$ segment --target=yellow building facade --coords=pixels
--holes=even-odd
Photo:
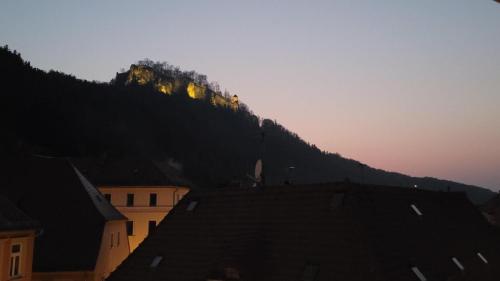
[[[185,187],[171,186],[101,186],[99,189],[106,199],[119,211],[128,218],[127,225],[127,233],[130,250],[131,253],[147,237],[149,233],[153,232],[158,224],[162,221],[171,209],[189,192],[189,188]]]
[[[20,230],[18,231],[4,231],[0,232],[0,281],[14,280],[19,281],[32,281],[32,270],[33,254],[35,230]]]

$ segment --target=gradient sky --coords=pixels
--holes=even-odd
[[[0,43],[18,51],[35,66],[46,70],[55,69],[89,80],[109,81],[118,71],[143,58],[169,62],[184,69],[206,74],[232,93],[236,94],[258,115],[276,120],[322,149],[361,161],[375,167],[417,176],[434,176],[483,186],[498,190],[500,186],[500,5],[491,0],[429,0],[407,1],[396,0],[288,1],[87,1],[40,1],[0,0]]]

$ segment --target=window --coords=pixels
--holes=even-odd
[[[317,274],[319,270],[319,266],[314,264],[307,264],[304,269],[301,281],[314,281],[316,278]]]
[[[464,270],[464,267],[456,257],[452,257],[452,260],[458,268],[462,271]]]
[[[155,193],[150,193],[149,207],[150,206],[157,206],[157,194]]]
[[[478,251],[477,256],[486,264],[488,264],[488,260],[479,252]]]
[[[411,207],[418,216],[422,216],[423,215],[421,211],[415,206],[417,205],[411,204]]]
[[[104,194],[105,199],[109,202],[111,203],[111,194]]]
[[[191,201],[188,206],[187,209],[187,211],[193,211],[196,207],[198,203],[198,201]]]
[[[164,258],[161,256],[155,256],[150,265],[151,268],[154,268],[158,266],[162,260]]]
[[[127,231],[127,233],[129,236],[134,235],[134,226],[133,221],[127,221],[126,225]]]
[[[337,192],[339,193],[335,193],[332,198],[330,203],[330,207],[331,209],[335,209],[340,207],[343,205],[343,201],[345,196],[345,193],[341,192]]]
[[[226,267],[224,270],[226,279],[231,280],[240,280],[240,275],[239,271],[235,268],[231,267]]]
[[[110,248],[113,248],[114,242],[114,233],[111,233],[110,242]]]
[[[152,220],[150,222],[149,220],[148,227],[148,234],[149,234],[153,233],[156,228],[156,221]]]
[[[415,267],[411,267],[411,269],[420,281],[425,281],[427,280],[425,276],[423,274],[418,268],[418,267],[413,266]]]
[[[125,206],[132,207],[134,204],[134,194],[129,193],[128,195],[127,193],[127,205]]]
[[[10,267],[9,276],[12,278],[21,276],[21,244],[14,244],[11,246]]]

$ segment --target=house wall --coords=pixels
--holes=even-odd
[[[27,231],[12,231],[0,232],[0,281],[14,280],[19,281],[32,281],[32,272],[33,252],[34,244],[35,230],[29,230]],[[10,268],[11,246],[18,243],[21,245],[20,256],[20,276],[13,278],[9,277]]]
[[[109,274],[115,270],[117,266],[121,264],[125,258],[127,258],[130,252],[126,229],[126,220],[118,220],[116,221],[108,221],[104,228],[99,255],[97,259],[95,270],[95,281],[99,281],[103,280],[109,276]]]
[[[72,272],[33,272],[33,281],[89,281],[94,280],[94,271],[76,271]]]
[[[101,241],[101,244],[94,271],[50,272],[33,272],[33,281],[102,281],[109,276],[124,259],[127,258],[130,252],[129,245],[126,233],[126,220],[118,220],[114,221],[109,221],[105,224]]]
[[[155,221],[157,226],[161,222],[173,207],[190,189],[184,187],[166,186],[144,187],[146,186],[122,186],[104,187],[98,187],[102,194],[111,194],[111,204],[114,206],[133,223],[133,234],[128,236],[131,253],[147,236],[149,227],[149,221]],[[150,206],[150,194],[157,193],[157,206]],[[134,194],[134,206],[127,206],[127,194]]]

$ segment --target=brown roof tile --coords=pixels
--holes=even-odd
[[[223,189],[191,192],[175,207],[157,229],[110,277],[110,281],[146,280],[199,281],[222,277],[224,281],[239,275],[239,280],[316,280],[419,280],[410,267],[418,267],[428,280],[498,280],[500,276],[500,242],[494,231],[463,193],[450,193],[377,186],[362,186],[346,183],[303,186],[268,187],[262,190],[254,189]],[[457,258],[466,269],[462,272],[452,261],[453,256]],[[163,258],[157,267],[151,268],[151,263],[157,255]],[[478,252],[488,259],[487,265],[478,256]],[[188,207],[194,201],[199,203],[189,212]],[[410,205],[414,206],[423,214],[419,216]]]
[[[0,231],[20,230],[35,229],[39,229],[39,223],[31,218],[18,208],[9,200],[5,196],[0,196]]]

